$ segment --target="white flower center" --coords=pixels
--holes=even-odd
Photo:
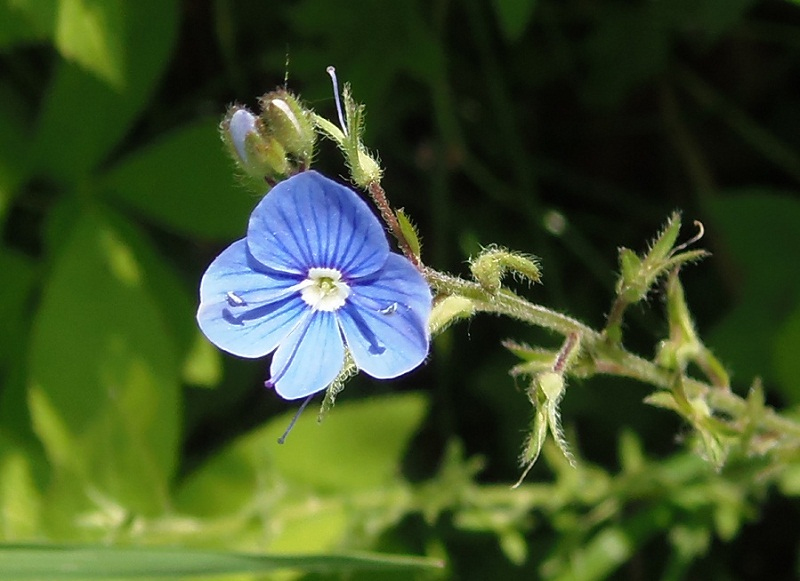
[[[341,280],[342,276],[338,270],[330,268],[310,268],[307,277],[299,286],[302,298],[313,310],[324,311],[335,311],[344,305],[351,291],[349,286]]]

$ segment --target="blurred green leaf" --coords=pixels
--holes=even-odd
[[[494,0],[493,2],[495,11],[503,34],[507,40],[513,42],[517,41],[521,38],[530,22],[536,5],[536,0]]]
[[[126,239],[96,210],[87,210],[80,216],[55,263],[35,319],[30,346],[29,399],[35,428],[56,471],[53,502],[72,502],[83,510],[86,505],[119,505],[122,509],[151,514],[167,507],[167,485],[175,467],[179,425],[179,372],[174,345],[143,282],[144,271]]]
[[[56,0],[0,0],[0,49],[18,44],[43,41],[51,37],[53,33],[56,16]]]
[[[612,10],[599,21],[586,40],[585,48],[590,65],[589,76],[584,87],[585,97],[589,102],[610,105],[617,103],[638,85],[659,73],[666,65],[670,49],[669,32],[664,21],[646,17],[646,8],[638,5],[620,4],[618,10]]]
[[[369,554],[333,555],[273,555],[232,553],[175,548],[153,548],[89,546],[29,545],[0,545],[0,575],[5,581],[77,579],[107,579],[177,578],[244,573],[263,573],[284,569],[295,569],[305,571],[388,570],[410,570],[440,568],[443,564],[438,560],[409,556]]]
[[[0,538],[6,541],[28,540],[35,539],[41,535],[42,507],[41,493],[37,485],[33,456],[29,451],[5,437],[0,437]]]
[[[176,232],[196,237],[226,240],[243,237],[247,228],[248,216],[258,199],[236,185],[231,164],[223,149],[218,136],[218,119],[206,119],[162,137],[156,142],[124,159],[105,176],[104,183],[114,197],[134,208],[161,225]]]
[[[118,89],[123,89],[125,85],[125,57],[123,44],[123,5],[121,0],[59,0],[59,5],[55,36],[55,43],[62,56],[68,60],[74,61]]]
[[[776,374],[776,378],[782,387],[782,393],[787,400],[786,404],[793,405],[800,404],[800,357],[798,357],[798,346],[800,346],[800,300],[793,312],[787,316],[786,321],[778,328],[774,338],[772,363]]]
[[[781,342],[792,337],[790,319],[800,301],[800,271],[786,262],[800,253],[800,201],[790,195],[768,190],[743,190],[709,200],[708,209],[711,215],[710,226],[719,229],[726,248],[735,263],[740,280],[734,281],[739,295],[738,303],[714,330],[707,341],[723,361],[733,364],[737,379],[742,382],[749,382],[754,376],[764,376],[768,381],[784,380],[780,386],[785,396],[797,402],[798,392],[796,380],[790,376],[791,370],[784,357],[785,347],[780,346]],[[789,333],[781,340],[780,333]],[[773,356],[773,348],[779,349]]]
[[[3,283],[0,287],[0,341],[0,370],[23,358],[25,344],[23,340],[27,335],[29,316],[32,308],[31,299],[36,279],[36,267],[34,262],[26,256],[13,250],[0,247],[0,270],[3,274]]]
[[[586,581],[603,579],[631,558],[648,540],[668,527],[671,517],[665,507],[658,506],[641,511],[617,524],[607,526],[598,531],[588,542],[571,550],[567,548],[571,543],[571,539],[565,537],[560,544],[566,552],[550,559],[543,567],[543,575],[555,579],[567,581]]]
[[[648,5],[648,10],[652,18],[669,21],[677,31],[686,32],[695,40],[713,41],[738,23],[749,8],[753,6],[757,0],[676,0],[666,3],[652,3]]]
[[[26,122],[29,116],[28,105],[24,96],[18,92],[11,85],[0,85],[0,230],[4,224],[6,216],[14,198],[20,193],[21,185],[27,178],[29,172],[30,142],[28,137],[30,130]],[[0,14],[0,23],[3,18]]]
[[[396,478],[401,456],[422,418],[426,408],[426,401],[420,394],[405,394],[388,397],[379,397],[353,402],[338,403],[319,425],[315,414],[307,412],[299,419],[284,445],[276,443],[286,428],[294,412],[277,417],[261,428],[239,439],[229,448],[213,458],[206,465],[189,477],[178,497],[179,505],[183,511],[207,515],[231,513],[240,508],[251,498],[267,493],[258,489],[266,482],[280,481],[303,490],[350,493],[388,485]]]
[[[86,174],[110,154],[111,150],[130,127],[147,102],[169,60],[177,34],[178,18],[177,2],[173,0],[140,0],[125,3],[125,14],[121,21],[120,41],[123,53],[128,57],[125,90],[120,90],[105,83],[94,74],[69,61],[59,63],[44,97],[37,131],[34,139],[36,158],[39,168],[54,177],[72,181]]]

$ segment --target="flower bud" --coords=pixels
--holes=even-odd
[[[284,147],[265,130],[260,120],[245,108],[232,107],[221,124],[221,134],[234,159],[238,164],[249,176],[260,179],[271,179],[288,175],[290,168]]]
[[[278,89],[263,96],[259,99],[262,109],[260,118],[270,135],[276,139],[290,157],[292,162],[300,166],[296,169],[304,169],[310,166],[313,157],[316,133],[308,111],[304,109],[296,97],[284,89]]]

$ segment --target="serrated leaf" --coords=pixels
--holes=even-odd
[[[58,12],[55,33],[55,44],[63,58],[75,62],[119,90],[123,89],[126,83],[125,56],[123,41],[123,4],[121,0],[59,0]]]
[[[165,509],[167,486],[174,471],[179,429],[179,387],[176,348],[143,281],[144,272],[128,241],[97,211],[85,211],[78,219],[54,265],[35,318],[30,346],[29,399],[35,429],[55,470],[51,501],[62,505],[58,514],[70,522],[69,509],[84,510],[98,504],[118,504],[122,510],[148,514]]]
[[[34,140],[35,159],[39,169],[58,179],[75,180],[85,175],[107,157],[144,107],[167,65],[176,38],[178,25],[178,8],[176,0],[139,0],[125,3],[125,16],[121,21],[120,39],[127,58],[127,80],[124,91],[113,87],[75,63],[67,61],[59,62],[44,97]]]
[[[161,137],[158,141],[127,157],[105,174],[101,181],[102,185],[116,199],[137,210],[155,222],[177,233],[201,238],[227,240],[244,236],[249,214],[257,201],[255,197],[236,186],[231,165],[218,139],[217,119],[205,119]]]

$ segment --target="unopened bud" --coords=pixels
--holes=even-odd
[[[240,107],[233,107],[221,124],[221,134],[231,153],[238,164],[249,176],[260,179],[271,179],[288,175],[290,168],[287,160],[285,148],[265,131],[261,121],[248,110]]]
[[[291,157],[290,162],[299,165],[298,169],[304,169],[310,166],[314,153],[316,134],[310,114],[292,94],[283,89],[278,89],[261,97],[260,102],[262,109],[261,120],[268,133],[279,142],[284,150]]]

